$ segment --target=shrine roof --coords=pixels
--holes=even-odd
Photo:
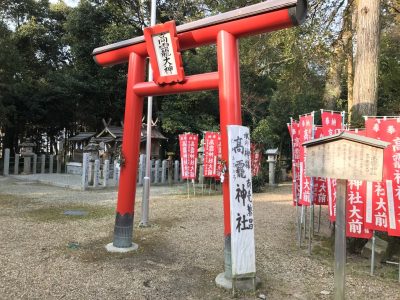
[[[87,140],[93,137],[96,133],[94,132],[81,132],[76,135],[72,137],[69,138],[69,141],[72,141],[77,142]]]
[[[156,127],[152,126],[151,134],[151,138],[154,139],[158,139],[165,140],[167,139]],[[141,142],[146,140],[147,138],[147,131],[146,127],[142,127],[141,132]]]

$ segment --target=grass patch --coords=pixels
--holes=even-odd
[[[102,207],[91,205],[61,205],[59,206],[52,206],[31,210],[25,213],[26,217],[36,221],[43,222],[66,222],[74,220],[85,220],[102,218],[104,217],[113,215],[115,212],[115,208]],[[87,215],[80,215],[76,216],[72,215],[65,215],[64,212],[68,210],[78,210],[87,212]]]
[[[29,204],[35,203],[36,202],[32,199],[20,196],[5,194],[0,194],[0,207],[5,208],[17,208],[24,207]]]
[[[313,243],[312,254],[314,255],[322,261],[329,261],[329,264],[330,263],[334,256],[331,245],[331,241],[329,237],[327,237],[319,235],[315,235],[313,239]]]

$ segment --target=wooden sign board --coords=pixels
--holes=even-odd
[[[389,143],[344,132],[342,133],[332,136],[314,140],[303,144],[306,148],[306,176],[315,177],[331,178],[353,180],[382,181],[383,163],[383,151]]]
[[[184,81],[185,76],[184,73],[182,59],[179,50],[179,44],[176,29],[175,21],[170,21],[163,24],[160,24],[144,29],[144,34],[147,50],[149,55],[154,77],[154,81],[158,84],[169,84]]]

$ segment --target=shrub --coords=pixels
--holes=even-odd
[[[258,176],[253,176],[252,179],[252,189],[253,193],[259,193],[263,191],[264,183],[265,185],[265,180],[261,172]]]

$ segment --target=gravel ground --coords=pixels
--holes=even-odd
[[[184,185],[172,188],[156,187],[152,190],[150,218],[153,226],[149,228],[135,228],[134,241],[139,244],[139,251],[127,254],[113,254],[106,252],[104,246],[111,241],[114,222],[114,212],[117,194],[114,189],[81,192],[29,182],[23,182],[0,176],[0,299],[232,299],[232,293],[216,287],[214,282],[216,275],[223,271],[223,237],[222,196],[217,194],[187,198]],[[261,280],[261,286],[255,296],[251,293],[238,295],[243,299],[253,299],[263,295],[268,299],[333,299],[333,257],[329,247],[327,211],[323,208],[321,233],[316,234],[313,246],[313,256],[308,256],[306,248],[298,249],[295,238],[295,211],[290,202],[290,185],[285,185],[254,196],[257,273]],[[377,269],[377,276],[369,277],[369,261],[356,256],[348,256],[346,292],[347,299],[400,299],[395,267],[382,266]],[[88,211],[87,217],[65,216],[62,212],[72,209]],[[137,196],[135,224],[140,221],[141,187]]]

